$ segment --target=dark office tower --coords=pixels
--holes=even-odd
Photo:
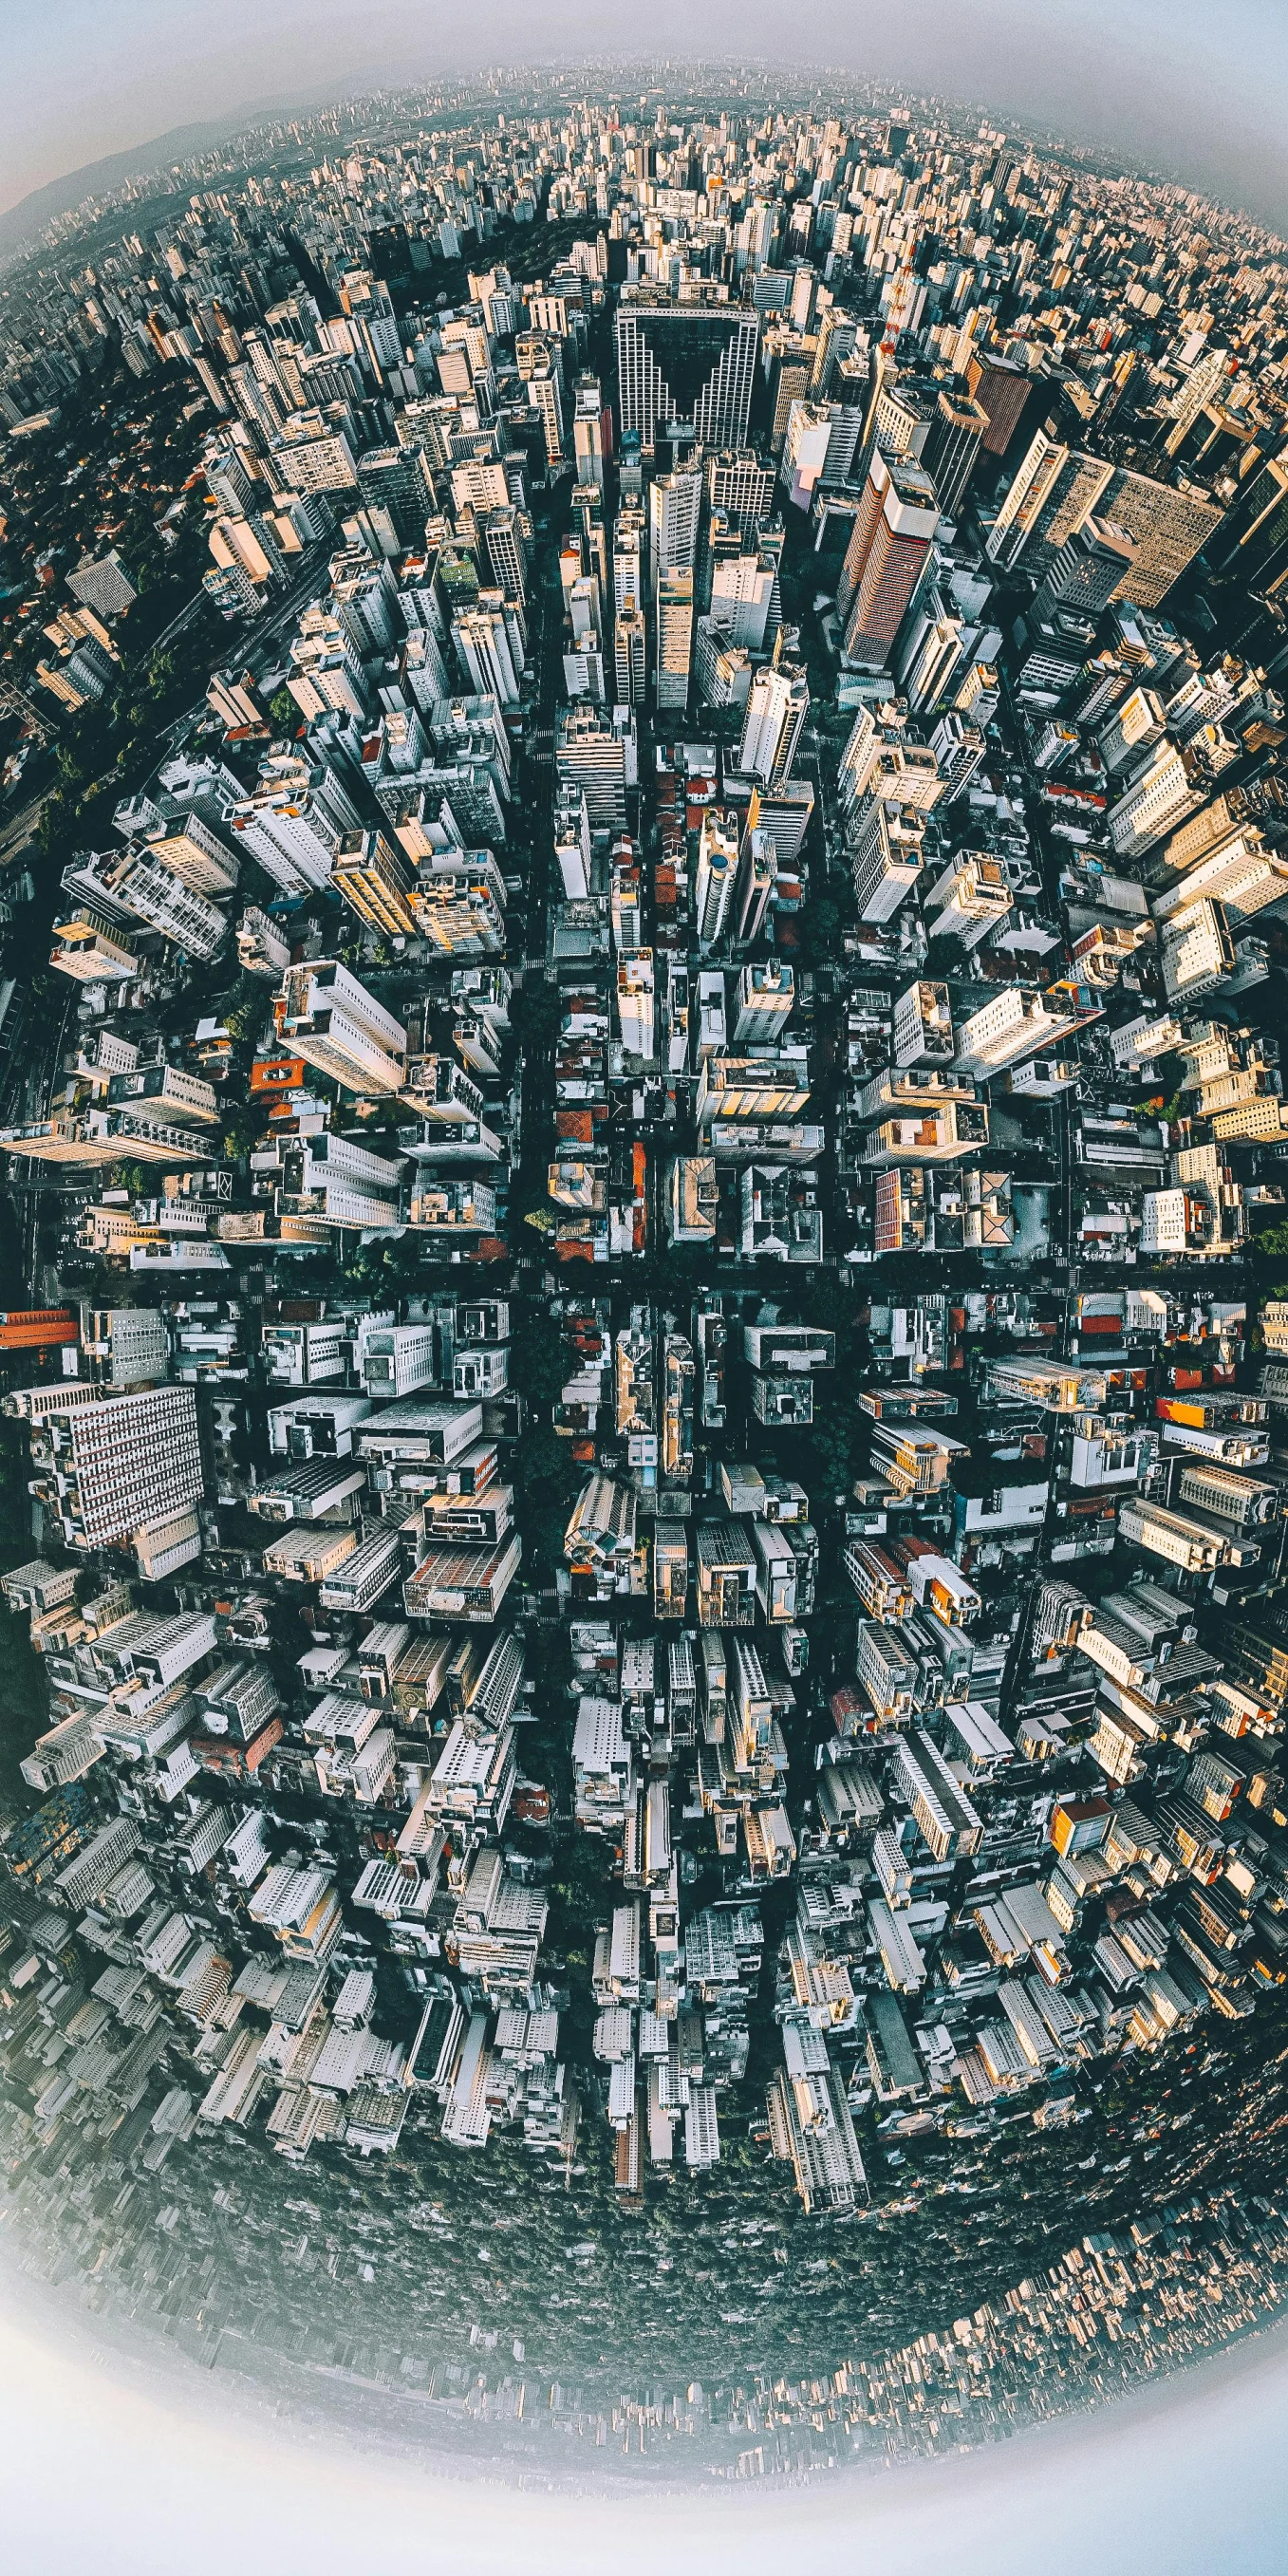
[[[358,484],[367,507],[387,509],[399,543],[406,548],[423,545],[426,520],[435,507],[432,481],[418,449],[395,446],[366,451],[357,461]]]
[[[1246,1675],[1251,1685],[1281,1705],[1288,1693],[1288,1641],[1279,1633],[1276,1614],[1267,1604],[1263,1610],[1252,1603],[1250,1617],[1229,1619],[1224,1630],[1223,1643],[1240,1669],[1239,1679]]]
[[[997,457],[1005,455],[1026,408],[1033,388],[1033,377],[1014,363],[999,357],[978,355],[968,362],[967,377],[970,394],[988,415],[988,426],[982,441],[983,453]]]
[[[850,661],[877,672],[887,666],[896,636],[922,574],[939,518],[932,481],[921,467],[901,460],[888,464],[878,449],[873,452],[863,499],[847,549],[838,594],[838,609],[846,621],[844,650]]]
[[[970,484],[990,422],[984,407],[969,397],[942,392],[938,396],[935,414],[921,451],[921,462],[931,476],[940,510],[949,517],[957,515]]]
[[[1267,595],[1278,591],[1288,576],[1288,457],[1273,459],[1248,478],[1247,486],[1229,509],[1212,560],[1217,577],[1236,580],[1241,587]]]
[[[747,439],[761,320],[754,307],[715,302],[679,303],[646,289],[626,289],[616,322],[619,419],[623,436],[635,431],[646,448],[682,427],[704,446],[737,446]]]
[[[1063,608],[1096,619],[1123,584],[1128,596],[1136,546],[1127,532],[1099,518],[1090,518],[1059,548],[1034,597],[1033,610],[1038,619],[1049,618],[1057,608]]]
[[[1061,548],[1094,514],[1129,536],[1135,545],[1129,588],[1123,591],[1138,609],[1155,609],[1201,549],[1214,543],[1223,524],[1222,507],[1195,491],[1165,485],[1142,473],[1067,447],[1046,429],[1036,432],[1004,498],[985,547],[989,558],[1009,570],[1023,554],[1027,567],[1044,576]]]

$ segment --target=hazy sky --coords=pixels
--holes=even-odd
[[[7,2562],[54,2576],[220,2576],[263,2576],[287,2566],[329,2576],[360,2576],[377,2564],[414,2576],[603,2576],[656,2576],[776,2576],[813,2553],[845,2576],[926,2576],[927,2568],[950,2567],[954,2576],[1025,2576],[1088,2562],[1103,2576],[1282,2576],[1288,2555],[1281,2455],[1288,2358],[1282,2342],[1173,2386],[1172,2399],[1028,2437],[982,2457],[810,2492],[737,2491],[627,2504],[437,2481],[409,2466],[350,2450],[334,2431],[299,2433],[267,2409],[253,2422],[231,2410],[218,2381],[175,2358],[165,2377],[138,2381],[81,2335],[76,2350],[53,2352],[24,2297],[18,2317],[0,2325],[0,2517]]]
[[[750,0],[651,0],[647,11],[591,10],[580,0],[474,0],[468,11],[416,0],[161,0],[0,0],[5,78],[0,94],[0,207],[100,156],[145,142],[170,128],[352,84],[363,86],[506,59],[581,52],[590,44],[790,55],[793,62],[834,62],[1051,120],[1067,130],[1173,167],[1288,228],[1288,166],[1283,143],[1288,96],[1288,13],[1282,0],[954,0],[922,0],[894,9],[887,0],[793,0],[790,9]]]

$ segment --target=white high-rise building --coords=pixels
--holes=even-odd
[[[844,811],[852,811],[866,793],[881,758],[883,743],[872,708],[866,705],[858,710],[838,766],[837,787],[838,798]]]
[[[963,1022],[958,1031],[956,1061],[961,1070],[984,1076],[1017,1063],[1046,1046],[1058,1042],[1101,1012],[1082,988],[1065,983],[1034,994],[1009,985]]]
[[[737,1043],[777,1045],[791,1013],[795,998],[794,972],[789,964],[774,960],[767,963],[749,963],[739,971],[737,990],[737,1013],[734,1026],[734,1038]]]
[[[1004,497],[986,541],[987,558],[1008,570],[1015,564],[1032,533],[1039,514],[1068,463],[1070,452],[1068,446],[1042,431],[1036,432]]]
[[[274,1010],[280,1036],[292,1051],[351,1091],[395,1093],[402,1087],[407,1043],[406,1028],[377,1002],[343,964],[336,961],[317,961],[288,969]]]
[[[984,760],[986,745],[978,725],[964,720],[955,710],[949,710],[936,724],[930,735],[928,746],[936,761],[939,772],[946,785],[945,802],[951,804],[961,795]]]
[[[130,855],[113,869],[113,890],[134,916],[197,961],[207,962],[215,957],[228,927],[223,913],[203,895],[194,891],[167,867],[154,861],[150,855]]]
[[[630,606],[633,610],[641,609],[644,601],[647,572],[646,555],[646,530],[642,510],[628,505],[620,509],[614,525],[611,564],[611,572],[615,610],[620,614]]]
[[[1201,801],[1200,791],[1191,785],[1184,756],[1169,743],[1159,742],[1144,769],[1109,810],[1108,826],[1115,853],[1120,859],[1139,856],[1170,827],[1174,826]]]
[[[617,1004],[622,1043],[628,1054],[651,1063],[656,1052],[655,983],[652,949],[623,952],[618,959],[617,982]]]
[[[1164,989],[1168,1003],[1174,1007],[1184,1006],[1219,985],[1225,975],[1232,973],[1237,959],[1222,905],[1200,897],[1162,925],[1161,960]]]
[[[378,1231],[391,1231],[398,1222],[398,1184],[403,1159],[377,1154],[331,1131],[304,1139],[285,1156],[282,1212],[334,1227]]]
[[[638,749],[633,710],[628,705],[617,705],[610,711],[583,702],[557,712],[555,730],[555,769],[560,781],[584,791],[592,829],[626,829],[626,791],[638,785]]]
[[[704,467],[708,505],[712,513],[721,512],[745,544],[772,518],[775,501],[775,480],[773,467],[762,463],[753,452],[728,450],[707,453]]]
[[[260,780],[251,795],[236,805],[229,819],[238,847],[247,849],[265,871],[287,893],[318,891],[329,884],[333,856],[342,838],[362,827],[362,816],[333,769],[280,750],[269,755],[261,766]]]
[[[602,493],[604,488],[604,461],[602,427],[602,396],[598,377],[583,374],[575,387],[573,433],[578,484],[592,487]]]
[[[508,620],[501,611],[479,607],[457,613],[452,622],[453,640],[465,675],[476,694],[491,694],[505,707],[515,707],[519,701],[519,680],[523,661],[516,663]]]
[[[715,1053],[705,1058],[700,1070],[695,1116],[698,1127],[704,1130],[734,1120],[792,1119],[799,1117],[810,1099],[807,1047],[787,1042],[776,1049],[761,1049],[754,1055]]]
[[[714,707],[746,706],[753,675],[751,657],[746,648],[733,642],[728,630],[710,617],[697,618],[695,630],[694,673],[700,704]]]
[[[925,980],[912,984],[895,1002],[892,1027],[894,1063],[902,1068],[949,1065],[953,1062],[954,1046],[948,985]]]
[[[154,1308],[95,1308],[81,1304],[81,1346],[88,1369],[101,1385],[118,1389],[167,1380],[169,1360],[169,1348],[165,1317]]]
[[[710,950],[725,936],[729,928],[737,874],[739,844],[737,818],[731,811],[709,806],[703,818],[695,877],[695,918],[699,945]]]
[[[702,479],[697,469],[686,469],[656,478],[649,488],[649,536],[651,569],[657,583],[665,573],[694,568],[702,497]]]
[[[794,758],[809,711],[810,700],[805,671],[798,666],[785,664],[758,672],[751,683],[738,760],[739,770],[773,787],[781,784],[790,776]]]
[[[1288,861],[1272,848],[1258,829],[1250,826],[1234,834],[1226,843],[1200,860],[1174,885],[1151,901],[1155,919],[1161,922],[1204,898],[1217,901],[1244,919],[1288,895]]]
[[[747,436],[759,343],[760,315],[753,307],[721,301],[713,289],[699,300],[680,302],[651,285],[626,288],[616,315],[618,402],[622,434],[637,432],[644,447],[651,447],[673,418],[686,419],[702,446],[739,445]]]
[[[547,352],[539,363],[534,363],[526,379],[528,405],[539,415],[542,425],[548,470],[563,460],[565,440],[561,386],[556,362]]]
[[[765,650],[778,593],[779,570],[776,552],[765,548],[720,556],[712,568],[709,612],[713,622],[726,631],[731,642],[757,654]]]
[[[1167,726],[1162,701],[1154,691],[1141,687],[1131,691],[1113,710],[1096,735],[1096,743],[1106,769],[1114,775],[1130,769],[1133,763],[1143,767],[1146,754],[1161,740]]]
[[[936,708],[950,691],[963,657],[963,619],[947,610],[940,592],[932,586],[907,620],[906,640],[896,649],[895,668],[899,685],[914,715]]]
[[[878,923],[892,918],[921,872],[924,824],[918,816],[874,799],[856,820],[850,860],[859,920]]]
[[[238,882],[238,862],[197,811],[189,811],[145,836],[147,858],[164,866],[195,892],[216,898],[233,890]]]
[[[791,504],[801,510],[809,510],[816,486],[826,471],[832,434],[832,406],[795,398],[789,408],[779,474],[779,480]]]
[[[421,936],[454,961],[503,955],[505,947],[505,884],[490,849],[467,852],[450,847],[419,854],[417,881],[409,897]]]
[[[590,890],[591,837],[586,798],[581,789],[562,789],[557,797],[553,825],[554,848],[565,897],[570,899],[585,898]]]
[[[989,853],[966,851],[954,858],[929,890],[925,899],[925,925],[931,938],[953,937],[968,951],[972,951],[1005,922],[1014,902],[1011,889],[1002,863]]]
[[[732,938],[739,944],[748,943],[761,936],[770,902],[776,891],[778,875],[777,847],[773,834],[763,829],[750,827],[744,832],[740,854],[731,929]]]

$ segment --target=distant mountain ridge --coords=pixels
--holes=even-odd
[[[86,197],[108,193],[129,179],[157,172],[227,140],[267,118],[288,112],[279,102],[252,105],[227,118],[176,127],[150,141],[93,162],[35,190],[0,215],[0,258],[6,258],[32,245],[48,224],[79,206]]]

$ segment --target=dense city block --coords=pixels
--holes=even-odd
[[[104,2317],[158,2317],[206,2362],[350,2374],[505,2450],[546,2433],[747,2476],[988,2439],[1267,2322],[1285,2292],[1280,2176],[1288,1925],[1288,1118],[1280,1062],[1288,891],[1288,248],[1190,192],[926,104],[643,72],[353,106],[214,154],[65,218],[0,290],[0,1228],[5,1765],[0,1782],[0,2127],[32,2263],[87,2281]]]

